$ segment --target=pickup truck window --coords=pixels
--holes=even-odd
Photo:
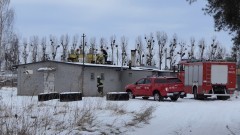
[[[168,81],[165,79],[155,79],[154,83],[166,83]]]
[[[150,84],[151,82],[151,80],[149,79],[145,79],[145,84]]]
[[[144,84],[145,80],[144,82],[144,79],[142,79],[138,81],[137,80],[136,84]]]

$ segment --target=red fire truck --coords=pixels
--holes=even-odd
[[[193,94],[195,99],[203,99],[209,97],[216,97],[221,100],[226,100],[230,98],[230,94],[234,94],[233,93],[236,89],[236,63],[234,62],[220,61],[194,61],[196,62],[190,61],[183,61],[179,63],[178,68],[178,77],[184,84],[184,89],[185,93]]]

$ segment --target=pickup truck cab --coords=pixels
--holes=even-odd
[[[128,92],[130,98],[135,98],[136,96],[140,96],[144,99],[148,99],[151,96],[153,96],[155,101],[161,101],[165,98],[171,97],[169,98],[173,101],[177,101],[178,98],[183,96],[187,94],[184,93],[184,86],[182,82],[177,78],[173,77],[148,77],[146,78],[142,78],[140,79],[136,82],[132,84],[128,84],[125,88],[125,91]]]

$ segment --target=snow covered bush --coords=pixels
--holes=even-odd
[[[148,107],[140,107],[141,111],[133,109],[127,105],[127,101],[108,101],[104,98],[98,97],[93,97],[85,98],[81,101],[69,102],[61,102],[57,99],[42,102],[38,102],[37,96],[16,96],[16,89],[10,89],[6,90],[0,90],[0,95],[2,95],[0,107],[0,134],[3,135],[16,134],[21,135],[44,134],[124,134],[130,129],[132,130],[142,124],[147,124],[152,117],[155,107],[152,106]],[[128,126],[125,124],[128,123]]]

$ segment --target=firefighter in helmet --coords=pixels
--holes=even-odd
[[[103,98],[103,85],[102,80],[99,75],[98,77],[97,75],[97,84],[98,92]]]
[[[106,50],[105,49],[101,49],[101,50],[103,54],[104,59],[104,63],[103,63],[104,65],[107,61],[108,54]]]

